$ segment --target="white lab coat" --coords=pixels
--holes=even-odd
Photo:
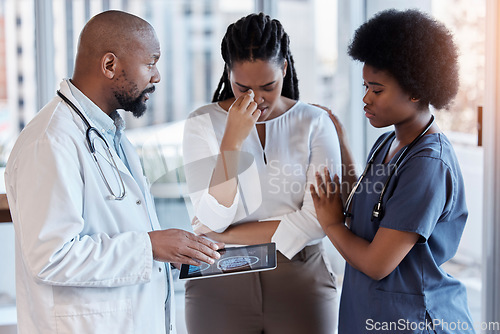
[[[151,244],[147,231],[160,228],[146,181],[137,155],[131,143],[124,137],[122,145],[133,174],[142,181],[139,185],[112,148],[113,154],[128,193],[122,201],[106,199],[109,193],[90,154],[85,137],[85,126],[77,114],[58,97],[54,97],[36,116],[21,133],[10,155],[5,174],[6,188],[15,230],[16,244],[16,268],[18,328],[20,334],[52,333],[135,333],[140,334],[165,333],[165,302],[167,294],[167,271],[164,263],[153,261]],[[116,174],[109,163],[100,164],[113,189],[118,193]],[[59,90],[82,110],[72,95],[67,84],[64,80]],[[170,333],[174,332],[174,316],[170,315],[172,322]]]

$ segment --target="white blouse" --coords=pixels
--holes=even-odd
[[[323,174],[323,169],[326,165],[332,174],[341,175],[340,147],[335,127],[324,110],[299,101],[285,113],[273,119],[264,122],[266,134],[265,148],[262,147],[256,128],[250,134],[242,145],[239,163],[238,180],[238,190],[232,205],[228,207],[221,205],[208,192],[210,182],[224,132],[228,113],[216,103],[204,106],[191,113],[185,125],[183,144],[183,156],[189,195],[194,207],[194,213],[203,224],[217,232],[223,232],[229,225],[252,221],[281,220],[272,238],[280,252],[290,259],[306,246],[320,242],[325,235],[318,222],[308,184],[316,184],[314,172],[319,171]]]

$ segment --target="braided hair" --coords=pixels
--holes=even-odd
[[[280,22],[262,13],[256,14],[254,13],[240,19],[228,27],[221,44],[221,52],[225,65],[223,73],[213,97],[212,102],[217,102],[225,100],[234,96],[229,79],[229,72],[235,62],[262,60],[265,61],[273,61],[279,64],[284,64],[285,59],[288,65],[286,74],[284,78],[281,95],[297,101],[299,97],[298,81],[294,65],[294,61],[289,46],[289,38]]]

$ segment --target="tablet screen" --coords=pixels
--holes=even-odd
[[[276,268],[276,250],[275,243],[267,243],[263,244],[237,247],[231,247],[220,250],[221,257],[212,264],[203,263],[199,266],[189,265],[183,264],[180,271],[179,279],[190,279],[210,277],[259,271],[272,269]]]

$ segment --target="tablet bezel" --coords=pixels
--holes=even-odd
[[[238,274],[242,274],[246,273],[263,271],[275,269],[277,265],[276,250],[276,244],[272,242],[272,243],[233,247],[227,247],[220,251],[227,251],[221,257],[220,259],[216,260],[214,264],[210,265],[211,268],[217,268],[219,262],[224,259],[234,256],[236,252],[241,254],[241,250],[250,250],[256,248],[266,249],[266,254],[268,258],[268,265],[265,266],[261,264],[257,267],[253,267],[231,272],[216,272],[201,274],[201,271],[195,276],[188,276],[189,269],[190,265],[182,264],[180,271],[179,278],[181,280],[187,280],[218,277]]]

